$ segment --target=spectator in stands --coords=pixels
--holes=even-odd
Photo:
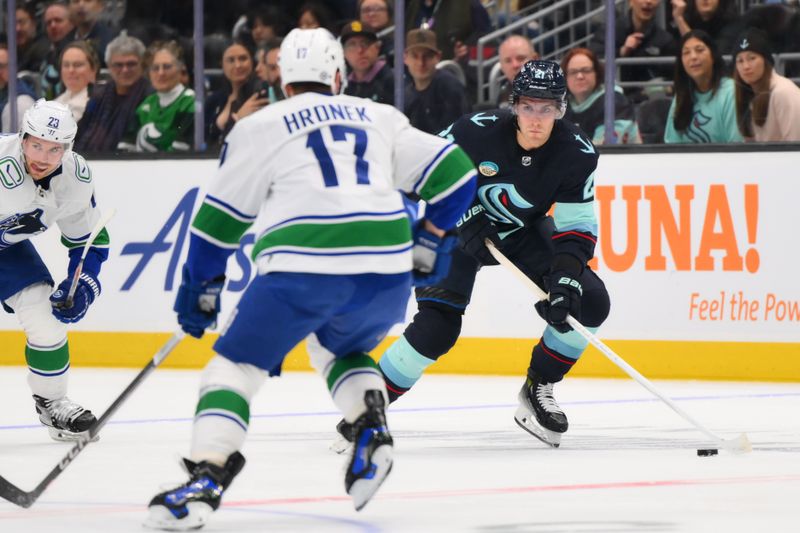
[[[737,13],[734,0],[671,0],[672,8],[672,21],[673,31],[677,40],[693,29],[703,30],[709,34],[715,42],[718,50],[723,51],[731,50],[734,40],[739,29],[740,18]]]
[[[753,140],[761,142],[778,141],[800,141],[800,88],[791,81],[774,71],[774,60],[766,33],[754,28],[750,28],[737,38],[735,52],[735,78],[737,123],[742,136],[747,140]]]
[[[286,31],[286,23],[283,14],[274,6],[257,5],[247,14],[247,27],[249,27],[254,42],[257,47],[262,47],[268,42],[285,35]]]
[[[539,59],[539,55],[534,49],[530,40],[520,35],[509,35],[500,45],[498,52],[498,56],[500,67],[504,77],[501,84],[496,105],[501,108],[505,108],[510,106],[510,98],[513,80],[527,61]]]
[[[100,67],[98,58],[91,44],[85,41],[73,41],[64,47],[60,60],[59,68],[61,75],[61,81],[66,90],[54,100],[67,105],[70,109],[76,122],[80,121],[88,103],[91,87],[95,82]]]
[[[42,35],[38,34],[35,10],[33,4],[19,2],[16,8],[17,65],[18,72],[25,71],[38,72],[45,57],[47,55],[48,45],[47,39]]]
[[[238,120],[266,106],[270,102],[266,93],[259,93],[262,84],[255,74],[255,68],[253,56],[249,43],[238,39],[225,50],[222,61],[223,78],[223,87],[218,91],[213,92],[206,101],[206,139],[209,145],[221,144],[228,133]]]
[[[469,110],[464,87],[461,83],[449,74],[435,67],[443,55],[437,46],[436,34],[430,30],[422,29],[414,29],[407,33],[404,61],[411,77],[405,88],[405,113],[408,117],[412,126],[430,133],[438,133],[444,129]]]
[[[320,2],[311,1],[303,4],[298,13],[297,23],[297,27],[303,29],[311,29],[321,27],[330,30],[333,26],[333,16],[328,7]]]
[[[181,47],[174,41],[152,43],[145,53],[145,67],[149,72],[150,82],[156,92],[146,97],[136,110],[137,122],[135,138],[125,140],[129,144],[135,144],[136,151],[157,152],[189,151],[194,135],[195,92],[181,83],[181,72],[185,69]]]
[[[105,0],[69,0],[69,6],[70,18],[75,26],[74,30],[68,37],[68,42],[78,40],[90,42],[100,58],[104,58],[107,45],[116,34],[107,24],[99,20],[105,8]]]
[[[561,65],[566,77],[568,93],[568,104],[564,119],[578,125],[592,140],[596,144],[603,144],[605,140],[605,101],[604,68],[596,56],[591,50],[581,47],[570,49],[562,60]],[[614,91],[615,118],[614,125],[617,144],[630,144],[641,143],[633,106],[620,88],[615,86]]]
[[[13,128],[11,126],[11,110],[8,104],[8,84],[9,80],[8,51],[7,43],[0,41],[0,124],[2,132],[9,132],[18,130],[21,126],[24,114],[34,104],[36,97],[34,90],[31,86],[22,80],[17,79],[17,121]]]
[[[392,0],[359,0],[357,6],[357,18],[367,29],[377,34],[391,26],[394,7]],[[394,38],[392,32],[382,37],[378,37],[381,43],[381,55],[387,58],[388,65],[393,65],[394,51]]]
[[[67,37],[75,29],[69,18],[69,11],[66,4],[62,1],[54,1],[45,8],[43,15],[43,20],[48,43],[48,50],[41,67],[41,82],[43,96],[50,101],[63,91],[60,80],[60,75],[58,64],[64,46],[69,42]]]
[[[393,73],[384,58],[380,57],[381,42],[375,33],[368,29],[359,21],[352,21],[344,26],[341,31],[340,38],[344,51],[345,59],[349,68],[349,72],[345,94],[366,98],[381,103],[394,104],[394,84]]]
[[[615,47],[617,58],[646,58],[664,56],[673,56],[677,50],[676,41],[670,33],[658,26],[655,16],[661,0],[628,0],[630,9],[626,17],[623,11],[618,11],[616,19]],[[656,78],[670,79],[672,75],[670,66],[652,64],[621,66],[620,81],[648,81]],[[604,20],[594,25],[594,37],[589,47],[599,58],[605,55],[605,24]],[[646,94],[640,89],[630,89],[625,92],[636,103],[646,98]]]
[[[724,61],[714,39],[704,30],[690,30],[681,37],[680,49],[675,66],[674,91],[675,95],[670,108],[664,136],[664,143],[722,143],[739,142],[743,140],[737,126],[736,117],[734,81],[729,77],[724,75],[725,67]]]
[[[406,21],[406,31],[415,28],[431,30],[435,32],[437,46],[441,53],[443,59],[453,59],[463,63],[469,59],[469,46],[474,46],[477,42],[478,38],[491,30],[491,20],[486,10],[479,0],[407,0],[405,17]]]
[[[282,100],[285,98],[282,87],[280,69],[278,61],[278,56],[282,40],[281,38],[275,38],[259,48],[256,55],[257,59],[255,72],[257,76],[262,82],[262,89],[266,87],[267,93],[267,97],[270,103]]]
[[[106,49],[106,63],[109,67],[111,80],[107,82],[96,85],[92,93],[83,116],[78,124],[78,131],[75,143],[75,150],[81,152],[109,152],[117,150],[134,150],[134,145],[120,146],[124,137],[134,137],[137,124],[136,110],[139,105],[153,90],[149,82],[144,76],[144,62],[145,46],[138,38],[128,36],[124,30],[120,35],[111,41]]]

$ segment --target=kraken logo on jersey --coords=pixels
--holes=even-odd
[[[43,209],[39,208],[31,212],[20,214],[15,214],[5,219],[0,221],[0,248],[5,248],[29,238],[44,231],[48,228],[41,220],[43,213]]]
[[[485,185],[478,188],[478,197],[482,204],[485,208],[489,217],[495,221],[500,223],[514,225],[521,227],[524,225],[520,219],[511,213],[509,207],[513,206],[520,209],[528,209],[534,206],[526,201],[516,190],[513,184],[500,183],[500,184]]]

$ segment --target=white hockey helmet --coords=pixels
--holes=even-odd
[[[39,99],[24,114],[22,127],[20,133],[22,139],[26,134],[44,140],[66,144],[66,151],[71,149],[76,136],[78,127],[68,106],[58,102]]]
[[[284,39],[281,45],[279,55],[279,63],[282,84],[285,92],[286,85],[299,82],[313,82],[333,87],[337,70],[341,73],[341,85],[339,89],[339,93],[343,92],[346,85],[346,70],[343,50],[339,41],[325,28],[305,29],[295,28]]]

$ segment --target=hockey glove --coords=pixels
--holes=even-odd
[[[545,288],[549,293],[549,299],[540,301],[535,304],[536,310],[545,321],[559,332],[566,333],[573,329],[566,321],[568,314],[580,322],[582,288],[581,283],[565,272],[554,272],[544,277]]]
[[[67,297],[71,286],[72,278],[71,276],[61,282],[54,293],[50,297],[53,315],[60,321],[64,323],[74,323],[80,321],[85,315],[89,307],[100,294],[101,290],[101,286],[98,280],[91,274],[85,271],[83,271],[78,279],[73,299],[72,306],[67,307]]]
[[[497,265],[498,263],[490,253],[484,242],[487,237],[497,245],[500,241],[498,234],[498,229],[493,222],[489,219],[481,205],[477,205],[470,208],[459,220],[456,225],[459,240],[461,247],[483,265]]]
[[[457,239],[453,236],[446,235],[441,238],[424,229],[420,225],[415,232],[413,254],[413,286],[430,286],[438,283],[448,275],[452,258],[452,250]]]
[[[217,317],[220,310],[220,297],[225,281],[225,275],[220,276],[209,281],[199,282],[191,280],[186,266],[184,266],[181,284],[179,288],[173,310],[177,313],[177,319],[183,330],[190,335],[197,338],[201,338],[207,328],[212,328],[216,326]]]

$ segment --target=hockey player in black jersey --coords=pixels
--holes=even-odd
[[[553,385],[563,379],[584,351],[588,342],[565,323],[568,312],[594,333],[609,314],[609,297],[603,282],[586,264],[594,255],[597,231],[593,176],[599,156],[587,135],[573,124],[564,121],[566,82],[557,62],[536,60],[526,63],[513,82],[511,109],[467,114],[440,135],[451,137],[465,150],[479,170],[477,196],[470,210],[463,216],[458,225],[460,248],[454,251],[449,275],[440,284],[416,289],[418,312],[401,337],[389,347],[379,362],[392,401],[408,391],[421,376],[424,370],[452,348],[460,333],[464,313],[471,296],[477,271],[483,266],[497,265],[483,241],[489,237],[499,249],[533,280],[549,292],[550,300],[537,303],[535,308],[548,324],[542,336],[534,347],[525,383],[521,388],[515,420],[524,429],[551,446],[558,447],[561,435],[568,429],[568,420],[553,396]],[[347,427],[342,423],[336,428],[347,438]],[[554,204],[553,218],[546,215]]]

